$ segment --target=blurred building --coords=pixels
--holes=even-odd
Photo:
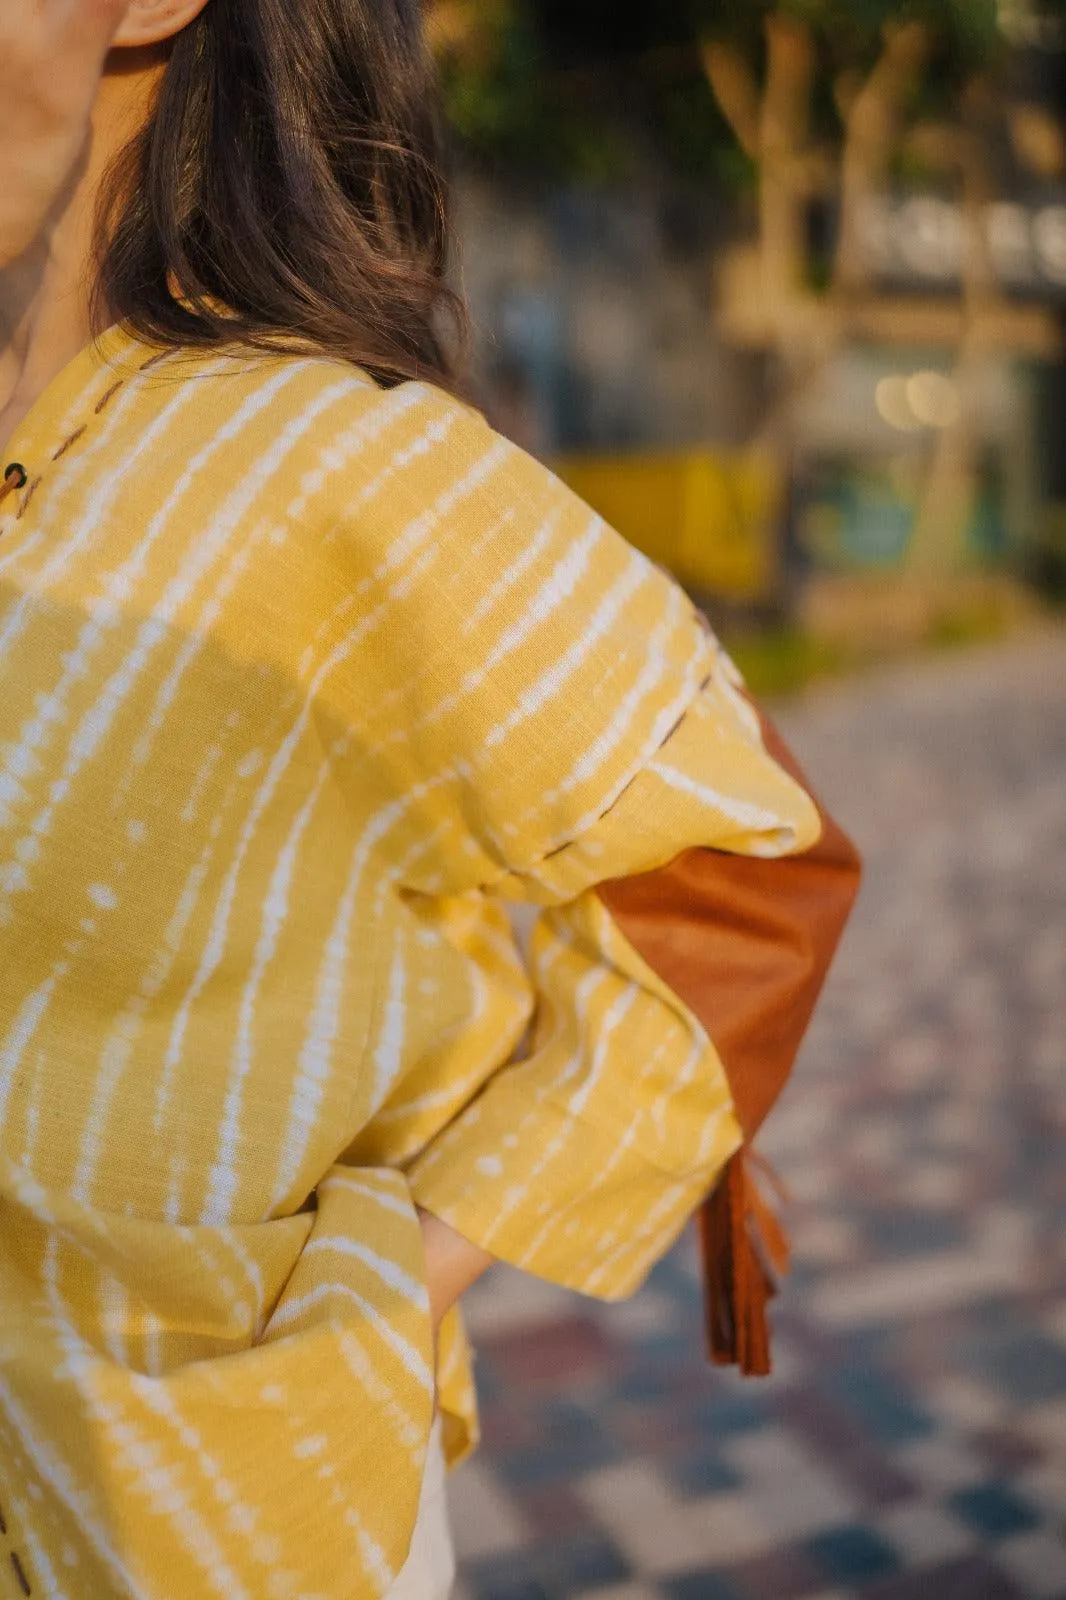
[[[729,239],[717,197],[675,185],[664,175],[661,185],[614,188],[569,186],[534,192],[468,175],[458,187],[463,279],[474,310],[480,383],[501,424],[514,420],[531,446],[543,453],[641,449],[744,439],[756,424],[765,400],[764,362],[740,349],[717,328],[709,266]]]
[[[696,584],[752,600],[813,573],[906,571],[929,578],[975,568],[1066,572],[1062,427],[1066,277],[1066,56],[1063,27],[1015,0],[1000,7],[1002,58],[992,79],[962,85],[958,115],[904,125],[896,107],[870,104],[879,74],[873,70],[844,113],[845,142],[832,163],[804,144],[806,119],[785,107],[781,122],[803,130],[794,148],[755,155],[762,189],[754,202],[647,167],[629,184],[535,186],[471,171],[459,183],[464,282],[474,309],[480,386],[498,427],[553,462],[632,539]],[[899,151],[871,148],[870,130],[894,124],[900,123]],[[899,30],[897,85],[900,103],[908,91],[907,37]]]

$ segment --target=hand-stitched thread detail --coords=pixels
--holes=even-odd
[[[19,462],[12,462],[7,467],[0,482],[0,501],[9,493],[24,489],[28,481],[28,474],[25,467]],[[52,456],[52,461],[58,461],[85,434],[88,424],[82,424],[65,439]],[[99,416],[125,383],[125,378],[119,378],[111,385],[94,407],[94,415]],[[42,479],[38,477],[29,486],[16,514],[16,520],[21,519]],[[143,373],[165,359],[170,352],[165,348],[154,354],[137,369]]]
[[[123,385],[124,379],[119,379],[108,389],[94,408],[94,414],[99,415],[113,397]]]
[[[31,1597],[33,1592],[20,1560],[16,1552],[12,1551],[9,1555],[22,1591],[25,1596]]]
[[[594,825],[606,819],[616,808],[628,792],[643,774],[639,772],[631,777],[608,807],[597,815]],[[540,862],[547,862],[557,857],[567,850],[572,849],[579,840],[570,840],[553,848],[540,857]],[[661,742],[655,754],[657,754],[684,724],[690,713],[686,710],[674,723]],[[698,692],[703,692],[713,680],[713,672],[703,680]]]
[[[77,429],[63,442],[55,453],[52,458],[53,461],[58,461],[84,433],[88,424],[84,424]]]
[[[24,1596],[32,1598],[33,1590],[18,1554],[14,1551],[9,1551],[9,1557],[21,1590]],[[8,1532],[6,1520],[0,1507],[0,1534],[6,1537]]]
[[[16,515],[16,520],[20,520],[23,516],[32,498],[43,479],[39,475],[30,485],[23,497]]]
[[[673,737],[687,720],[690,713],[686,710],[674,723],[665,735],[659,748],[661,750]]]

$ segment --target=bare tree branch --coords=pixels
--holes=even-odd
[[[755,162],[761,158],[761,141],[759,96],[754,76],[739,51],[722,41],[703,40],[700,47],[704,70],[720,108],[733,130],[744,152]]]
[[[766,88],[762,103],[760,144],[765,159],[791,160],[805,148],[809,135],[810,98],[814,67],[813,43],[809,30],[791,18],[775,12],[766,19],[765,29],[768,51]]]
[[[779,14],[773,14],[766,19],[767,74],[760,118],[760,206],[764,291],[772,301],[776,301],[785,315],[802,288],[806,242],[804,205],[808,180],[806,163],[814,56],[813,42],[807,28]]]
[[[840,227],[832,283],[836,290],[847,294],[865,285],[867,276],[861,248],[860,219],[863,203],[880,186],[897,143],[905,104],[925,65],[931,42],[927,31],[919,22],[886,28],[884,48],[875,68],[854,92],[842,84],[838,98],[843,114],[845,134],[841,165]]]

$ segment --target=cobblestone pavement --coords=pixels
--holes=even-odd
[[[781,712],[779,719],[815,784],[866,853],[866,886],[791,1087],[771,1118],[763,1144],[792,1190],[796,1267],[775,1310],[776,1372],[770,1380],[741,1380],[704,1365],[692,1239],[686,1237],[634,1300],[609,1308],[500,1269],[470,1297],[470,1324],[480,1351],[484,1450],[451,1479],[463,1600],[844,1600],[1062,1600],[1066,1593],[1066,636],[1052,635],[952,656],[819,692]]]

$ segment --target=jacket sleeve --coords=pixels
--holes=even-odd
[[[528,960],[537,999],[527,1055],[478,1075],[452,1117],[406,1165],[415,1200],[500,1258],[559,1283],[609,1300],[632,1292],[717,1184],[737,1192],[727,1222],[756,1208],[732,1161],[779,1086],[818,986],[843,902],[821,909],[820,894],[847,889],[852,862],[825,874],[817,864],[836,839],[801,776],[788,766],[728,658],[685,594],[543,467],[437,391],[409,384],[380,403],[363,427],[365,488],[338,504],[320,547],[370,608],[357,627],[368,645],[320,689],[323,710],[359,732],[351,747],[352,782],[380,789],[377,830],[401,895],[452,903],[466,896],[538,907]],[[736,1228],[730,1277],[743,1289],[761,1284]],[[804,886],[788,909],[785,882]]]
[[[619,798],[586,831],[523,874],[511,874],[495,887],[510,897],[548,902],[534,927],[530,958],[539,1002],[530,1055],[502,1070],[416,1162],[411,1173],[416,1200],[489,1251],[521,1268],[605,1299],[632,1292],[710,1193],[702,1218],[711,1355],[753,1372],[769,1370],[763,1310],[772,1288],[770,1255],[779,1236],[750,1179],[743,1151],[788,1075],[855,892],[859,867],[854,849],[816,801],[776,731],[749,700],[728,658],[715,649],[715,667],[693,703]]]

